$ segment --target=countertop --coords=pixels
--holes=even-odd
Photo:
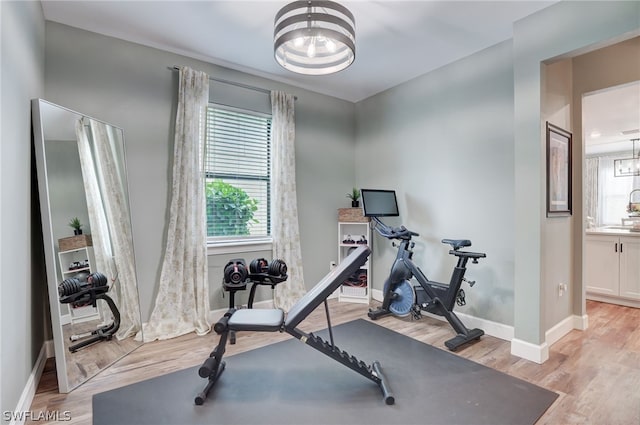
[[[640,237],[640,231],[631,231],[629,227],[624,228],[621,226],[607,226],[591,229],[587,229],[586,232],[587,235],[599,235],[622,236],[631,236]]]

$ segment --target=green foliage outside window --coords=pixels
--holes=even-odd
[[[250,224],[259,222],[254,218],[254,214],[257,209],[257,200],[252,198],[242,189],[219,180],[215,180],[206,183],[207,236],[225,236],[250,235]]]

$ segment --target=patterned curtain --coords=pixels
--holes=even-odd
[[[145,342],[157,339],[168,339],[192,332],[202,335],[210,331],[210,324],[207,318],[209,309],[206,244],[206,219],[204,177],[204,133],[209,81],[207,74],[184,67],[180,71],[177,113],[175,127],[173,182],[165,255],[162,267],[158,294],[148,323],[143,324],[143,336]]]
[[[121,325],[115,337],[122,339],[135,335],[140,329],[140,315],[137,284],[135,270],[133,244],[130,221],[130,215],[124,180],[124,173],[118,160],[119,130],[114,127],[92,119],[84,118],[76,123],[76,132],[92,236],[96,266],[94,271],[102,273],[110,279],[111,285],[109,295],[117,305],[121,318]],[[110,311],[100,309],[103,320],[107,321]]]
[[[297,206],[295,162],[295,142],[294,99],[292,95],[277,91],[271,91],[272,113],[272,205],[273,217],[272,221],[273,257],[284,260],[288,267],[288,280],[276,286],[274,292],[274,303],[276,307],[288,311],[295,302],[305,294],[306,290],[303,277],[303,270],[301,254]]]
[[[585,165],[586,163],[585,178],[585,208],[586,212],[587,228],[594,227],[600,225],[598,210],[598,163],[599,161],[597,157],[593,157],[589,158],[586,158]]]

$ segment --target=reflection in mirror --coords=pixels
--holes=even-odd
[[[122,129],[40,99],[34,99],[32,103],[34,136],[47,271],[59,391],[67,393],[139,346],[141,338],[133,339],[141,327],[124,151],[124,135]]]

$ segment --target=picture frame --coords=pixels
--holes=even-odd
[[[547,198],[547,217],[562,216],[572,216],[572,133],[546,121],[546,144]]]

